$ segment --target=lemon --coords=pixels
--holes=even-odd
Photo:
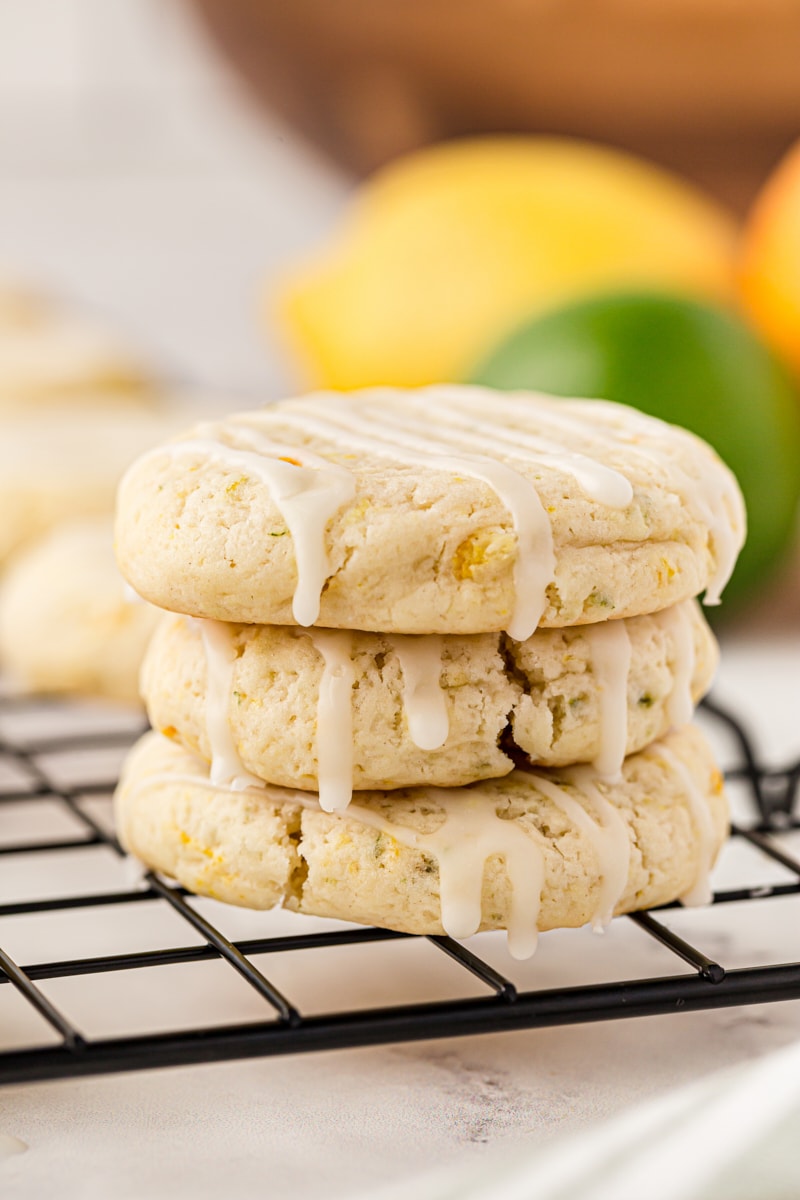
[[[800,492],[800,406],[795,388],[782,364],[735,315],[714,306],[656,294],[617,294],[586,299],[535,319],[508,337],[472,375],[472,381],[499,388],[536,388],[564,396],[582,396],[620,401],[695,432],[711,444],[737,475],[748,511],[748,539],[724,597],[729,608],[757,592],[783,558],[793,539]]]
[[[601,286],[644,283],[719,298],[732,292],[735,224],[724,210],[669,173],[620,152],[579,141],[520,136],[479,138],[437,145],[395,162],[363,186],[326,250],[286,280],[278,295],[279,317],[311,384],[343,388],[380,384],[417,385],[459,378],[480,355],[529,313]]]

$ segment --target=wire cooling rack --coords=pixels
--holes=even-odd
[[[613,922],[629,922],[660,947],[672,972],[605,982],[581,981],[578,985],[523,989],[484,957],[446,937],[414,938],[391,932],[297,918],[299,931],[244,939],[228,936],[203,912],[203,902],[152,873],[133,875],[114,837],[109,814],[110,796],[123,753],[142,730],[139,716],[0,695],[0,985],[0,999],[13,998],[27,1019],[0,1020],[0,1084],[300,1052],[698,1010],[800,998],[800,961],[750,964],[727,970],[718,962],[670,925],[670,918],[680,914],[682,931],[704,912],[792,902],[794,929],[800,928],[800,856],[791,851],[792,832],[800,828],[796,811],[800,761],[785,769],[766,768],[742,725],[715,703],[705,703],[706,718],[718,724],[734,749],[734,763],[726,777],[743,792],[750,818],[734,827],[734,840],[754,851],[769,881],[717,890],[713,909],[640,912]],[[130,980],[171,967],[185,968],[198,993],[200,964],[211,962],[237,975],[248,991],[248,1020],[237,1020],[237,1006],[213,1024],[185,1027],[179,1003],[166,1028],[113,1036],[91,1033],[52,992],[58,981],[81,979],[90,993],[118,972]],[[401,1002],[365,1004],[334,1011],[309,1011],[277,984],[271,967],[288,954],[295,965],[311,950],[318,1010],[332,980],[354,968],[344,949],[361,945],[364,954],[376,955],[375,943],[420,942],[455,966],[458,980],[447,999]],[[26,962],[25,921],[43,920],[61,945],[70,945],[69,921],[88,914],[92,930],[103,920],[122,930],[121,914],[144,906],[165,910],[178,931],[171,944],[107,952]],[[89,886],[91,863],[115,866],[116,887]],[[12,957],[3,930],[8,926],[19,951]],[[39,882],[39,892],[30,895],[31,879]]]

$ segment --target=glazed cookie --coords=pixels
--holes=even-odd
[[[45,420],[40,412],[4,418],[0,435],[0,565],[15,551],[61,522],[72,518],[112,513],[117,482],[134,457],[156,440],[170,435],[185,419],[184,408],[173,415],[169,408],[153,411],[119,402],[104,410],[84,404],[49,412]]]
[[[318,792],[324,809],[337,811],[349,802],[351,790],[428,785],[451,787],[508,774],[521,754],[545,767],[588,761],[609,778],[619,773],[623,757],[690,719],[694,704],[709,687],[717,661],[716,643],[695,601],[687,601],[659,614],[561,630],[540,630],[522,644],[500,634],[415,637],[273,626],[244,626],[169,615],[164,618],[152,642],[142,672],[142,690],[152,725],[210,762],[213,781],[228,786],[258,780]]]
[[[144,652],[159,616],[157,610],[143,602],[125,598],[124,583],[114,560],[110,518],[63,524],[17,557],[0,585],[0,664],[27,690],[43,692],[77,692],[133,702],[138,700],[138,674]]]
[[[708,873],[728,829],[722,778],[700,733],[690,725],[625,761],[622,781],[613,785],[600,781],[589,767],[575,767],[552,773],[517,770],[507,777],[457,789],[420,788],[396,792],[367,792],[345,814],[326,814],[308,794],[273,787],[235,792],[216,788],[194,756],[155,733],[147,735],[130,754],[116,797],[117,828],[123,845],[152,868],[175,878],[191,890],[242,906],[267,909],[281,902],[293,910],[423,934],[469,935],[480,929],[508,928],[511,952],[522,957],[534,951],[537,930],[592,923],[601,928],[612,915],[680,899],[700,904],[709,898]]]
[[[507,632],[517,640],[527,639],[538,625],[560,627],[658,611],[705,590],[707,602],[716,602],[744,538],[744,513],[737,483],[712,450],[691,434],[619,405],[457,387],[380,391],[312,396],[194,428],[184,438],[158,448],[134,464],[119,488],[117,534],[118,557],[125,576],[144,597],[161,607],[202,617],[246,623],[311,625],[409,634]]]
[[[65,311],[41,298],[21,293],[0,291],[0,412],[18,411],[29,406],[77,399],[83,404],[91,397],[102,403],[117,395],[145,394],[149,386],[143,371],[132,355],[103,330],[86,319]]]

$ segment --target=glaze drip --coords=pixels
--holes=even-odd
[[[235,791],[241,791],[249,787],[264,787],[265,783],[246,770],[236,749],[230,723],[230,701],[233,688],[233,677],[237,654],[229,628],[225,623],[199,618],[185,618],[199,628],[205,655],[207,680],[205,716],[206,728],[211,754],[210,777],[212,784]]]
[[[151,454],[194,455],[212,463],[219,463],[254,476],[265,484],[292,537],[297,574],[292,610],[295,621],[303,627],[312,625],[318,618],[322,588],[332,572],[325,541],[326,525],[355,494],[355,481],[351,472],[301,447],[271,442],[249,426],[230,421],[200,426],[197,437],[160,448]],[[238,445],[230,445],[225,438],[238,440]]]
[[[449,720],[446,694],[441,685],[442,659],[442,637],[435,635],[425,635],[417,637],[396,635],[387,638],[399,661],[403,679],[403,705],[411,739],[418,748],[428,751],[438,749],[446,742],[449,732]]]
[[[445,819],[436,831],[424,834],[391,822],[372,810],[353,805],[350,813],[355,819],[436,860],[438,864],[442,927],[449,936],[461,939],[476,933],[481,926],[483,880],[486,863],[492,857],[503,858],[511,887],[507,925],[508,952],[517,959],[528,958],[535,952],[538,938],[538,921],[544,877],[544,855],[536,840],[515,822],[497,815],[497,798],[476,789],[454,793],[449,789],[414,789],[416,795],[443,811]]]
[[[713,821],[707,800],[682,761],[666,747],[658,745],[658,754],[671,770],[675,772],[681,780],[699,843],[698,850],[698,867],[695,880],[687,891],[680,897],[681,903],[687,906],[696,906],[710,903],[713,898],[710,882],[710,874],[713,863],[714,847],[714,834]]]
[[[514,567],[515,601],[507,632],[518,640],[524,640],[535,630],[546,607],[546,591],[555,576],[555,558],[550,521],[533,484],[508,465],[482,455],[454,452],[452,447],[426,435],[418,436],[405,431],[392,414],[382,412],[380,420],[363,416],[343,399],[322,402],[311,399],[297,402],[292,410],[279,410],[280,421],[301,433],[337,443],[345,436],[348,448],[405,463],[478,479],[492,488],[511,515],[518,542],[518,552]]]
[[[355,673],[352,655],[352,636],[349,632],[316,629],[305,633],[323,659],[323,670],[319,686],[316,745],[319,801],[320,807],[327,812],[342,812],[351,802],[353,786],[353,727],[352,694]]]
[[[627,748],[628,732],[628,682],[632,650],[627,626],[623,620],[612,620],[587,627],[585,633],[590,643],[592,667],[598,689],[601,746],[592,764],[600,777],[612,781],[619,780]]]
[[[715,566],[708,583],[703,602],[712,606],[720,603],[721,593],[730,577],[745,537],[746,517],[742,496],[731,473],[721,466],[714,470],[706,446],[691,433],[645,414],[604,401],[571,401],[572,416],[550,404],[541,414],[541,423],[576,437],[588,437],[580,418],[582,408],[590,417],[605,419],[606,433],[593,425],[590,438],[608,447],[617,446],[668,471],[671,478],[678,480],[677,490],[684,502],[707,527],[713,547]],[[668,448],[675,450],[692,464],[693,472],[688,474]],[[508,408],[508,400],[502,398],[497,410],[514,414]]]
[[[662,611],[654,617],[671,642],[673,659],[672,664],[673,685],[667,701],[667,714],[672,728],[678,728],[690,722],[694,709],[692,686],[696,658],[690,606],[691,602]]]
[[[594,820],[580,801],[565,789],[537,773],[537,785],[543,793],[557,805],[580,831],[589,839],[597,858],[600,882],[595,910],[590,919],[594,932],[601,932],[608,926],[614,914],[614,909],[624,893],[628,878],[630,862],[630,835],[628,827],[618,810],[600,793],[590,767],[576,767],[560,772],[562,779],[590,802],[601,816],[599,821]]]

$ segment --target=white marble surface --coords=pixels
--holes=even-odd
[[[257,287],[324,231],[347,193],[347,183],[303,152],[283,129],[261,129],[238,110],[184,28],[175,4],[75,1],[47,9],[49,38],[41,40],[42,0],[6,0],[0,12],[0,267],[54,288],[108,314],[171,375],[207,386],[268,397],[287,387],[287,369],[251,319]],[[533,1146],[576,1133],[667,1089],[782,1046],[800,1035],[800,1001],[777,1005],[264,1060],[17,1087],[0,1091],[0,1131],[28,1143],[27,1152],[0,1161],[0,1194],[13,1200],[36,1200],[57,1190],[62,1200],[172,1200],[367,1197],[388,1183],[409,1181],[431,1166],[482,1161],[499,1147]],[[88,1032],[98,1035],[262,1016],[257,997],[220,964],[202,964],[95,979],[52,981],[45,990]],[[269,966],[279,984],[299,995],[306,1012],[367,1002],[446,997],[462,986],[455,967],[425,943],[402,942],[340,952],[320,978],[319,957],[283,955]],[[779,763],[800,753],[797,719],[800,634],[751,637],[742,632],[726,647],[718,693],[753,722],[768,760]],[[680,964],[623,919],[601,939],[583,931],[549,934],[531,964],[511,964],[500,937],[478,938],[479,949],[528,988],[680,970]],[[159,904],[87,913],[1,920],[0,942],[25,962],[188,941],[176,918]],[[775,900],[732,910],[673,914],[670,920],[728,966],[797,957],[797,924],[786,901]],[[85,850],[60,867],[50,855],[33,856],[19,869],[0,861],[0,898],[124,883],[124,868],[108,854]],[[20,1045],[42,1032],[8,986],[0,989],[0,1042]],[[231,935],[258,935],[294,924],[289,916],[225,912],[211,906]],[[730,852],[720,870],[765,883],[784,876],[753,852]],[[25,813],[5,812],[3,835],[10,839],[24,829]]]

